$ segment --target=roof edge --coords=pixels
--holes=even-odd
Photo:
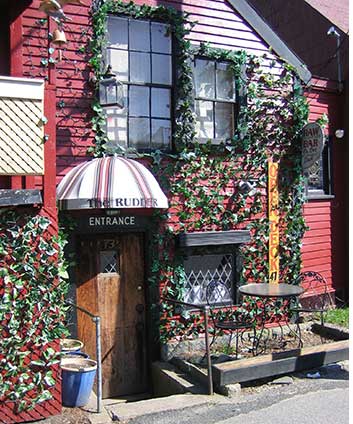
[[[232,6],[253,28],[273,49],[277,54],[295,68],[299,76],[304,83],[308,84],[311,79],[312,75],[304,63],[298,57],[282,40],[266,22],[246,0],[227,0]]]

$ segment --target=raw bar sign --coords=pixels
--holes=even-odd
[[[312,166],[320,159],[323,147],[323,143],[324,137],[323,131],[321,127],[318,123],[310,123],[305,125],[302,131],[302,166],[304,171],[308,170]]]
[[[268,209],[270,229],[269,240],[269,283],[279,283],[279,213],[278,206],[279,202],[278,183],[278,163],[270,161],[268,163]]]

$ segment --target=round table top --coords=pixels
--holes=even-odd
[[[283,298],[295,296],[298,296],[303,293],[303,288],[299,286],[290,284],[282,283],[274,284],[276,283],[254,283],[248,284],[239,287],[239,292],[244,295],[254,296],[261,297],[274,297]]]

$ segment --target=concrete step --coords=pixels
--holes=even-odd
[[[211,396],[207,395],[185,394],[178,394],[165,397],[151,399],[128,403],[122,403],[110,404],[105,407],[112,420],[113,421],[124,422],[137,417],[158,413],[165,411],[176,411],[182,409],[203,405],[209,405],[226,401],[224,397],[219,395],[215,395]]]

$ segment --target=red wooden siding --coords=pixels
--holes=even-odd
[[[82,161],[87,159],[86,150],[92,143],[94,135],[90,128],[90,104],[93,93],[89,81],[88,54],[80,53],[78,49],[87,45],[91,32],[89,17],[89,6],[67,5],[64,12],[73,20],[65,23],[64,29],[67,39],[67,43],[62,51],[63,60],[56,65],[57,105],[57,182],[71,169]],[[198,22],[189,36],[191,42],[197,44],[202,41],[210,42],[211,46],[231,49],[246,49],[249,53],[260,54],[269,52],[268,47],[261,39],[225,0],[217,1],[210,0],[162,1],[152,0],[148,1],[138,0],[136,4],[165,5],[190,13],[190,20]],[[44,14],[38,11],[38,1],[34,1],[31,7],[27,9],[23,16],[25,42],[24,49],[24,75],[35,77],[45,77],[48,71],[46,67],[41,65],[43,59],[48,59],[46,40],[48,32],[47,24],[43,25],[39,19],[46,18]],[[40,185],[40,180],[36,178],[36,183]]]
[[[333,141],[333,198],[318,200],[309,200],[304,207],[304,214],[306,222],[310,229],[305,234],[302,250],[303,269],[321,272],[327,279],[332,288],[336,290],[339,296],[344,296],[348,290],[348,214],[346,186],[348,166],[347,162],[348,154],[348,140],[337,140],[334,136],[335,129],[343,128],[342,98],[336,90],[336,84],[326,80],[313,79],[312,87],[306,93],[310,108],[310,121],[315,121],[325,113],[329,119],[329,124],[326,130],[326,134],[331,136]]]

